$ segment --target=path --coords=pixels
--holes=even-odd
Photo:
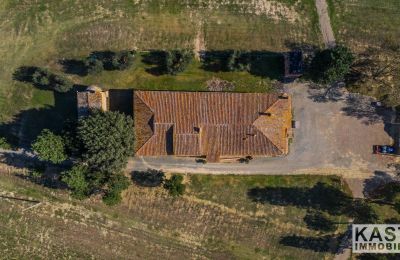
[[[319,18],[320,29],[323,36],[323,39],[326,47],[329,48],[334,47],[336,44],[332,28],[328,11],[328,8],[326,0],[316,0],[316,5],[317,11]]]
[[[393,141],[386,131],[385,125],[379,117],[370,122],[364,116],[370,117],[375,115],[368,99],[364,100],[355,99],[322,102],[315,100],[315,93],[311,93],[306,84],[292,84],[287,90],[293,95],[293,106],[295,119],[300,122],[300,128],[294,130],[294,140],[290,147],[290,153],[287,157],[265,158],[256,158],[248,164],[230,163],[210,163],[206,164],[196,163],[193,158],[163,157],[132,158],[129,162],[129,170],[145,170],[149,168],[161,169],[171,172],[176,172],[236,174],[303,174],[307,173],[314,174],[339,174],[347,177],[364,179],[372,176],[375,171],[386,171],[390,158],[379,156],[372,154],[372,145],[377,144],[389,144]],[[362,111],[353,110],[360,107]]]

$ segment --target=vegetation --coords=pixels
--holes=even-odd
[[[349,46],[356,55],[355,65],[353,65],[352,71],[347,80],[346,84],[351,91],[375,97],[389,107],[395,107],[400,105],[400,95],[399,91],[400,75],[399,57],[400,53],[400,47],[399,43],[400,35],[398,28],[400,24],[400,19],[398,13],[400,3],[396,0],[388,0],[383,2],[378,0],[366,0],[353,2],[328,0],[331,19],[337,40]],[[363,30],[361,25],[368,25],[368,30]]]
[[[69,80],[62,76],[57,75],[50,72],[46,69],[38,68],[35,69],[37,70],[33,73],[32,78],[32,83],[39,87],[56,91],[62,93],[68,92],[68,91],[72,89],[73,85],[73,83]]]
[[[149,169],[146,171],[136,171],[132,173],[132,178],[135,183],[141,186],[148,187],[156,187],[160,186],[164,183],[165,177],[165,175],[163,171],[153,169]]]
[[[190,259],[195,258],[236,258],[256,259],[269,258],[278,259],[294,257],[308,259],[334,258],[335,242],[340,241],[340,234],[347,230],[348,215],[332,215],[326,212],[321,213],[337,224],[334,232],[309,228],[303,217],[313,212],[309,208],[296,205],[280,205],[253,201],[247,194],[248,190],[255,188],[292,188],[308,189],[313,187],[319,182],[336,187],[345,193],[349,192],[339,177],[311,175],[285,176],[245,176],[229,175],[223,176],[201,175],[188,175],[187,196],[173,197],[167,194],[163,187],[147,188],[131,185],[123,195],[124,202],[121,206],[110,208],[94,198],[89,201],[70,201],[63,190],[47,189],[12,175],[0,174],[0,188],[5,195],[12,191],[16,197],[23,198],[28,196],[36,200],[52,202],[28,210],[29,214],[21,214],[22,210],[32,205],[22,201],[4,200],[0,204],[0,215],[4,228],[0,230],[0,250],[6,258],[18,257],[23,258],[29,253],[29,257],[48,258],[127,258],[132,257],[132,252],[138,252],[136,256],[141,258],[166,257]],[[386,204],[370,203],[378,215],[377,223],[383,223],[389,218],[399,218],[399,214]],[[106,245],[111,246],[116,250],[98,250]],[[113,239],[102,239],[104,233],[111,234]],[[35,242],[36,236],[44,236],[42,243]],[[48,246],[44,249],[40,246],[44,241]],[[69,223],[68,229],[63,228],[66,222]],[[280,191],[275,189],[276,197]],[[190,241],[182,238],[191,237]],[[158,250],[151,250],[154,246]]]
[[[84,165],[79,164],[74,166],[70,169],[70,170],[63,173],[62,176],[62,181],[65,182],[72,191],[72,196],[78,199],[83,199],[87,197],[90,193],[90,186],[88,182],[87,178],[89,175],[89,171],[88,167]]]
[[[8,150],[12,149],[12,147],[8,142],[5,137],[0,137],[0,149]]]
[[[108,189],[103,197],[103,202],[108,205],[110,206],[115,205],[121,202],[122,199],[121,194],[122,191],[128,188],[130,183],[128,178],[122,174],[115,174],[110,177],[110,179],[108,183]]]
[[[346,75],[350,72],[350,69],[354,59],[352,52],[346,47],[339,45],[331,49],[325,49],[317,52],[311,62],[309,70],[309,77],[314,81],[318,83],[327,84],[331,84],[339,80],[343,80]]]
[[[162,61],[162,65],[161,65],[164,72],[171,75],[176,75],[179,73],[184,71],[188,66],[192,60],[194,56],[192,50],[168,50],[170,51],[165,51],[163,54]]]
[[[168,190],[170,195],[174,196],[174,197],[183,195],[185,191],[186,187],[182,182],[183,182],[183,176],[174,174],[175,175],[172,175],[170,179],[165,180],[164,187],[164,188]]]
[[[47,161],[54,163],[60,163],[67,159],[64,142],[62,137],[54,134],[49,129],[44,129],[33,144],[32,143],[32,148],[38,156],[40,160]]]
[[[133,119],[118,112],[104,112],[99,110],[95,110],[87,117],[80,120],[77,131],[78,139],[82,142],[83,152],[82,157],[88,164],[91,170],[100,172],[109,175],[120,171],[124,168],[128,158],[133,154],[134,137],[132,129],[133,129]]]

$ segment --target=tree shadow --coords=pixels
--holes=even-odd
[[[342,101],[346,99],[348,93],[346,89],[345,88],[340,86],[339,83],[335,83],[335,84],[326,88],[318,84],[314,83],[309,83],[307,91],[310,99],[317,103],[322,103],[335,102]]]
[[[60,173],[64,166],[68,164],[68,162],[64,165],[54,165],[40,161],[35,155],[25,151],[21,150],[20,151],[8,152],[4,152],[0,153],[0,162],[5,164],[11,166],[17,170],[24,170],[26,173],[18,172],[14,174],[17,177],[48,188],[57,189],[65,189],[68,187],[60,179]]]
[[[63,67],[63,71],[68,74],[74,74],[80,76],[84,76],[88,75],[88,69],[85,64],[85,62],[81,60],[71,59],[62,59],[57,62]]]
[[[317,237],[310,237],[294,235],[289,235],[291,236],[286,236],[281,238],[279,242],[281,245],[293,247],[306,249],[311,250],[317,252],[326,252],[335,253],[337,250],[337,245],[333,246],[332,247],[333,242],[337,241],[338,238],[332,235],[328,235]]]
[[[369,125],[378,123],[382,122],[386,122],[390,121],[390,115],[391,111],[384,107],[377,107],[372,105],[375,100],[373,98],[351,93],[347,97],[345,100],[345,105],[342,109],[343,113],[348,116],[354,117],[362,121],[364,124]]]
[[[151,65],[153,67],[147,68],[145,70],[146,72],[151,74],[157,76],[163,75],[165,73],[165,69],[163,63],[164,58],[166,54],[166,52],[161,50],[151,50],[147,53],[142,55],[142,62],[147,65]]]
[[[132,178],[133,182],[140,186],[147,187],[158,187],[162,185],[165,179],[165,175],[164,172],[157,170],[153,169],[149,169],[146,171],[134,171],[132,174]]]
[[[334,222],[329,219],[326,215],[321,212],[316,211],[314,212],[308,212],[304,218],[305,219],[303,219],[309,229],[323,231],[328,232],[332,232],[336,230],[336,226]]]
[[[394,181],[394,178],[390,175],[385,172],[381,171],[375,171],[373,176],[370,178],[365,180],[364,183],[364,189],[363,194],[368,198],[373,198],[377,196],[377,194],[376,193],[380,190],[378,189],[382,187],[386,184]]]
[[[284,206],[294,206],[302,208],[312,208],[312,209],[325,211],[333,215],[338,215],[346,213],[352,201],[351,197],[346,194],[338,188],[319,182],[311,188],[287,187],[271,187],[259,188],[259,187],[250,189],[247,194],[250,199],[255,202]]]
[[[238,70],[246,70],[253,75],[278,80],[283,80],[284,72],[284,57],[283,53],[267,51],[252,51],[230,50],[212,50],[201,52],[202,68],[207,71],[218,72],[226,72],[230,71],[229,66],[237,67]]]
[[[73,90],[66,93],[59,93],[53,90],[52,92],[54,99],[54,105],[49,105],[39,108],[33,108],[21,111],[13,117],[12,121],[0,123],[0,134],[6,138],[12,145],[19,147],[29,149],[32,141],[35,140],[39,133],[46,128],[56,133],[60,133],[65,123],[71,120],[76,120],[77,115],[76,92],[86,88],[85,86],[79,85],[74,85]],[[37,67],[21,67],[16,70],[13,76],[14,79],[26,83],[31,83],[33,74]],[[34,87],[38,87],[35,84]]]

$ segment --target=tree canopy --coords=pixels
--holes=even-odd
[[[73,85],[71,81],[64,77],[59,75],[54,74],[50,72],[46,69],[38,68],[36,68],[34,73],[32,75],[32,83],[39,87],[48,89],[63,93],[67,92],[72,89]]]
[[[164,54],[163,62],[162,66],[164,71],[169,74],[174,75],[184,71],[193,59],[194,55],[192,50],[169,50],[171,51],[166,51]]]
[[[349,72],[352,64],[354,60],[353,54],[347,47],[339,45],[331,49],[327,49],[317,52],[311,62],[309,70],[309,77],[314,81],[318,83],[329,84],[333,83],[336,81],[344,79],[345,75]]]
[[[95,110],[87,117],[80,120],[78,124],[77,135],[82,144],[83,152],[82,156],[92,170],[110,174],[118,172],[124,167],[127,162],[128,157],[133,155],[134,141],[133,126],[133,122],[132,118],[123,114],[116,112]]]
[[[56,135],[49,130],[44,128],[40,134],[32,145],[32,148],[38,156],[40,160],[47,161],[54,163],[60,163],[67,159],[65,151],[65,147],[63,139],[61,136]]]

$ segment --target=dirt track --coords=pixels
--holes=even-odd
[[[319,18],[320,29],[322,34],[324,43],[327,48],[334,47],[336,44],[332,28],[328,11],[328,8],[326,0],[316,0],[316,6]]]

